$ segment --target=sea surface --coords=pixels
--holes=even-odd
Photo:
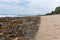
[[[0,17],[21,17],[32,16],[38,16],[36,15],[26,15],[14,14],[0,14]]]

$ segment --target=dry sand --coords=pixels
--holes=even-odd
[[[36,36],[36,40],[60,40],[60,15],[52,15],[48,16],[41,16],[41,22],[39,30]]]

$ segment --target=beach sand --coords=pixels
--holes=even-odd
[[[36,39],[34,40],[60,40],[60,15],[50,15],[48,16],[41,16],[41,21],[38,33],[37,32]]]

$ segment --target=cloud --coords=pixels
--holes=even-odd
[[[55,9],[55,7],[60,5],[60,3],[59,5],[60,1],[58,0],[0,0],[0,14],[15,14],[28,15],[35,15],[40,14],[38,15],[43,14],[50,12]]]

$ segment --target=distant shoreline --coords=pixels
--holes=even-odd
[[[0,17],[29,17],[33,16],[31,17],[37,16],[39,15],[26,15],[14,14],[0,14]]]

